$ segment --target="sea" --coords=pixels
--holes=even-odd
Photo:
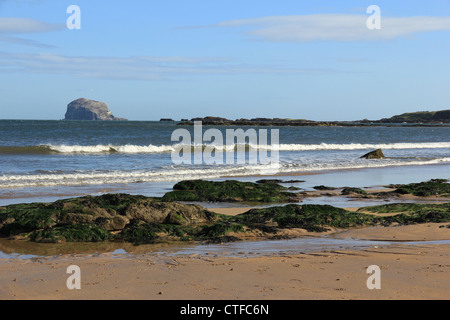
[[[290,180],[301,180],[297,186],[307,190],[316,185],[367,187],[386,184],[418,182],[435,178],[450,178],[450,126],[425,126],[325,127],[225,127],[203,126],[203,130],[217,129],[226,137],[227,129],[254,129],[258,134],[264,129],[270,133],[277,129],[279,140],[277,145],[271,145],[270,138],[265,145],[255,145],[249,140],[242,151],[236,146],[225,145],[223,150],[235,147],[237,160],[239,152],[249,153],[255,150],[278,151],[278,162],[267,164],[250,162],[238,163],[174,163],[173,154],[181,144],[188,145],[195,151],[198,141],[173,140],[175,130],[184,129],[195,135],[193,126],[185,126],[175,122],[144,121],[104,122],[91,121],[0,120],[0,205],[27,202],[52,201],[57,199],[114,192],[160,196],[172,188],[176,182],[189,179],[202,179],[217,180],[232,179],[252,181],[272,176]],[[362,155],[380,147],[387,158],[378,160],[361,159]],[[201,142],[203,149],[208,146],[208,142]]]

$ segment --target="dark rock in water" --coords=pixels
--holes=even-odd
[[[170,118],[164,118],[160,119],[160,122],[174,122],[174,120]]]
[[[325,190],[325,191],[332,190],[336,190],[336,188],[334,187],[330,187],[322,185],[318,185],[320,186],[314,186],[313,189],[318,190],[322,190],[320,191]]]
[[[80,98],[69,103],[65,116],[65,120],[90,120],[113,121],[126,121],[126,119],[116,117],[110,112],[106,103],[93,100],[89,100],[84,98]]]
[[[382,149],[379,149],[375,150],[366,154],[360,158],[369,159],[384,159],[385,157],[382,151]]]
[[[341,194],[344,195],[349,195],[353,193],[355,194],[366,195],[367,193],[366,191],[359,188],[346,187],[342,190]]]

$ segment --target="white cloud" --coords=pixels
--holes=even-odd
[[[274,42],[305,42],[321,40],[326,41],[372,41],[389,40],[413,35],[426,32],[450,30],[450,17],[387,17],[381,16],[381,30],[369,30],[367,27],[367,21],[371,15],[351,14],[318,14],[316,15],[279,16],[227,21],[215,24],[213,27],[225,27],[244,28],[247,35],[260,40]]]
[[[24,45],[29,46],[41,48],[53,48],[54,46],[43,43],[38,41],[16,37],[16,35],[39,33],[57,31],[65,29],[65,25],[61,24],[53,24],[37,20],[25,18],[0,18],[0,42]]]
[[[12,72],[19,73],[42,74],[60,74],[86,78],[96,78],[114,80],[160,80],[175,79],[181,76],[194,75],[222,75],[245,74],[326,74],[340,72],[335,70],[307,68],[294,68],[281,66],[240,63],[227,58],[183,57],[157,57],[147,56],[125,57],[79,56],[72,56],[53,54],[33,54],[0,52],[0,73],[8,73]]]
[[[65,28],[65,24],[54,24],[41,21],[33,19],[23,18],[0,18],[0,33],[5,34],[24,34],[46,32],[57,31],[61,30]]]

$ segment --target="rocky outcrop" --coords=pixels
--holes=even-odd
[[[0,208],[0,237],[14,237],[18,235],[36,242],[92,242],[116,239],[121,240],[131,238],[135,241],[153,240],[159,237],[159,233],[178,233],[178,237],[196,226],[215,222],[219,218],[215,214],[198,205],[182,204],[174,202],[163,202],[153,198],[123,194],[107,194],[95,197],[89,196],[72,199],[60,200],[53,203],[21,204]],[[146,234],[141,234],[144,230]]]
[[[69,103],[65,116],[65,120],[89,120],[112,121],[126,121],[126,119],[118,118],[113,115],[109,109],[107,104],[103,102],[93,100],[89,100],[84,98],[80,98]]]
[[[385,157],[382,151],[382,149],[378,149],[373,151],[372,151],[366,154],[361,157],[363,159],[384,159]]]
[[[292,204],[252,209],[242,214],[231,216],[216,214],[198,205],[166,201],[162,198],[149,198],[144,196],[123,194],[107,194],[99,196],[89,196],[71,199],[59,200],[53,203],[38,203],[18,204],[0,207],[0,238],[28,240],[36,242],[81,242],[124,241],[134,243],[152,243],[156,241],[200,241],[213,242],[234,241],[248,239],[249,235],[269,239],[277,239],[281,236],[286,236],[286,229],[298,228],[313,232],[328,231],[328,228],[344,228],[379,225],[427,223],[445,223],[450,221],[450,203],[432,204],[393,203],[379,206],[362,208],[356,212],[330,206],[309,204],[302,205]],[[435,179],[430,181],[405,185],[390,185],[396,190],[385,192],[373,192],[347,187],[343,189],[342,195],[354,198],[366,198],[375,197],[382,199],[404,195],[422,197],[450,197],[450,185],[447,180]],[[206,185],[204,181],[199,184],[189,181],[175,185],[177,189],[192,190],[207,187],[211,191],[218,186],[223,189],[236,189],[236,184]],[[275,182],[266,181],[259,184],[269,189],[258,190],[257,194],[268,194],[270,189],[280,191]],[[391,213],[386,216],[377,216],[370,213]],[[245,185],[246,189],[255,188],[255,185]],[[216,196],[221,193],[215,190]],[[233,198],[238,194],[230,194]],[[229,198],[221,198],[225,201]]]
[[[273,203],[294,202],[301,202],[302,194],[291,192],[299,189],[295,187],[285,187],[277,183],[281,180],[261,180],[257,183],[236,181],[237,180],[217,181],[189,180],[178,182],[173,188],[175,190],[167,193],[161,198],[165,201],[189,201],[202,202],[206,201],[211,202],[269,202]]]
[[[422,111],[402,114],[394,116],[390,118],[385,118],[374,122],[387,123],[404,123],[408,124],[415,123],[429,123],[431,124],[450,123],[450,110],[441,110],[439,111]]]

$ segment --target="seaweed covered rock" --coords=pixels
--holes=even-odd
[[[233,180],[214,182],[215,181],[194,180],[180,181],[173,187],[174,191],[166,193],[161,200],[166,201],[196,201],[200,202],[204,201],[217,202],[269,202],[273,203],[292,202],[300,202],[301,198],[299,194],[288,191],[298,188],[289,188],[279,185],[277,181],[266,181],[257,183],[249,182],[242,182]]]
[[[313,189],[323,191],[327,191],[336,190],[336,188],[335,187],[331,187],[323,185],[318,185],[320,186],[314,186]]]
[[[242,214],[235,216],[220,215],[209,211],[198,205],[192,205],[163,201],[159,198],[152,198],[123,194],[108,194],[95,197],[89,196],[57,201],[53,203],[42,203],[20,204],[0,207],[0,237],[9,238],[17,238],[39,242],[73,242],[126,241],[136,243],[147,243],[170,240],[185,241],[200,241],[215,242],[239,240],[243,233],[253,233],[265,237],[290,228],[301,228],[313,232],[323,232],[330,228],[348,228],[373,225],[389,225],[393,223],[406,224],[436,222],[450,222],[450,204],[393,204],[363,208],[355,212],[327,205],[303,205],[291,204],[260,209],[252,209]],[[192,187],[190,183],[183,184],[178,187]],[[378,216],[374,214],[389,213],[389,216]],[[273,185],[264,182],[261,186]],[[433,181],[440,184],[442,181]],[[205,190],[210,190],[208,185]]]
[[[292,227],[301,228],[314,232],[326,231],[326,227],[330,227],[345,228],[359,226],[373,223],[373,217],[369,215],[361,213],[357,213],[327,205],[292,205],[294,204],[280,207],[271,207],[264,209],[253,209],[243,214],[237,216],[238,221],[245,224],[262,225],[271,225],[280,228],[288,228]]]
[[[161,202],[157,199],[123,194],[107,194],[96,197],[89,196],[78,198],[57,201],[53,203],[42,203],[11,205],[0,209],[0,236],[7,237],[21,235],[34,241],[46,242],[73,241],[81,241],[86,242],[107,240],[120,237],[115,237],[133,222],[138,224],[142,223],[163,224],[178,226],[188,226],[217,221],[217,215],[197,205],[188,205],[177,203],[169,203]]]
[[[390,214],[389,216],[381,217],[376,217],[375,221],[383,225],[388,225],[395,223],[402,225],[429,223],[443,223],[450,222],[450,203],[438,204],[423,204],[401,203],[395,203],[391,204],[376,206],[359,208],[358,212],[361,212],[377,214]]]
[[[341,192],[342,195],[347,195],[356,194],[361,195],[365,195],[368,193],[364,190],[359,188],[349,187],[345,187]]]
[[[415,196],[424,197],[431,196],[450,197],[450,185],[447,180],[443,179],[433,179],[426,182],[417,183],[413,183],[405,185],[397,185],[396,187],[397,189],[392,193],[401,194],[410,194]]]

